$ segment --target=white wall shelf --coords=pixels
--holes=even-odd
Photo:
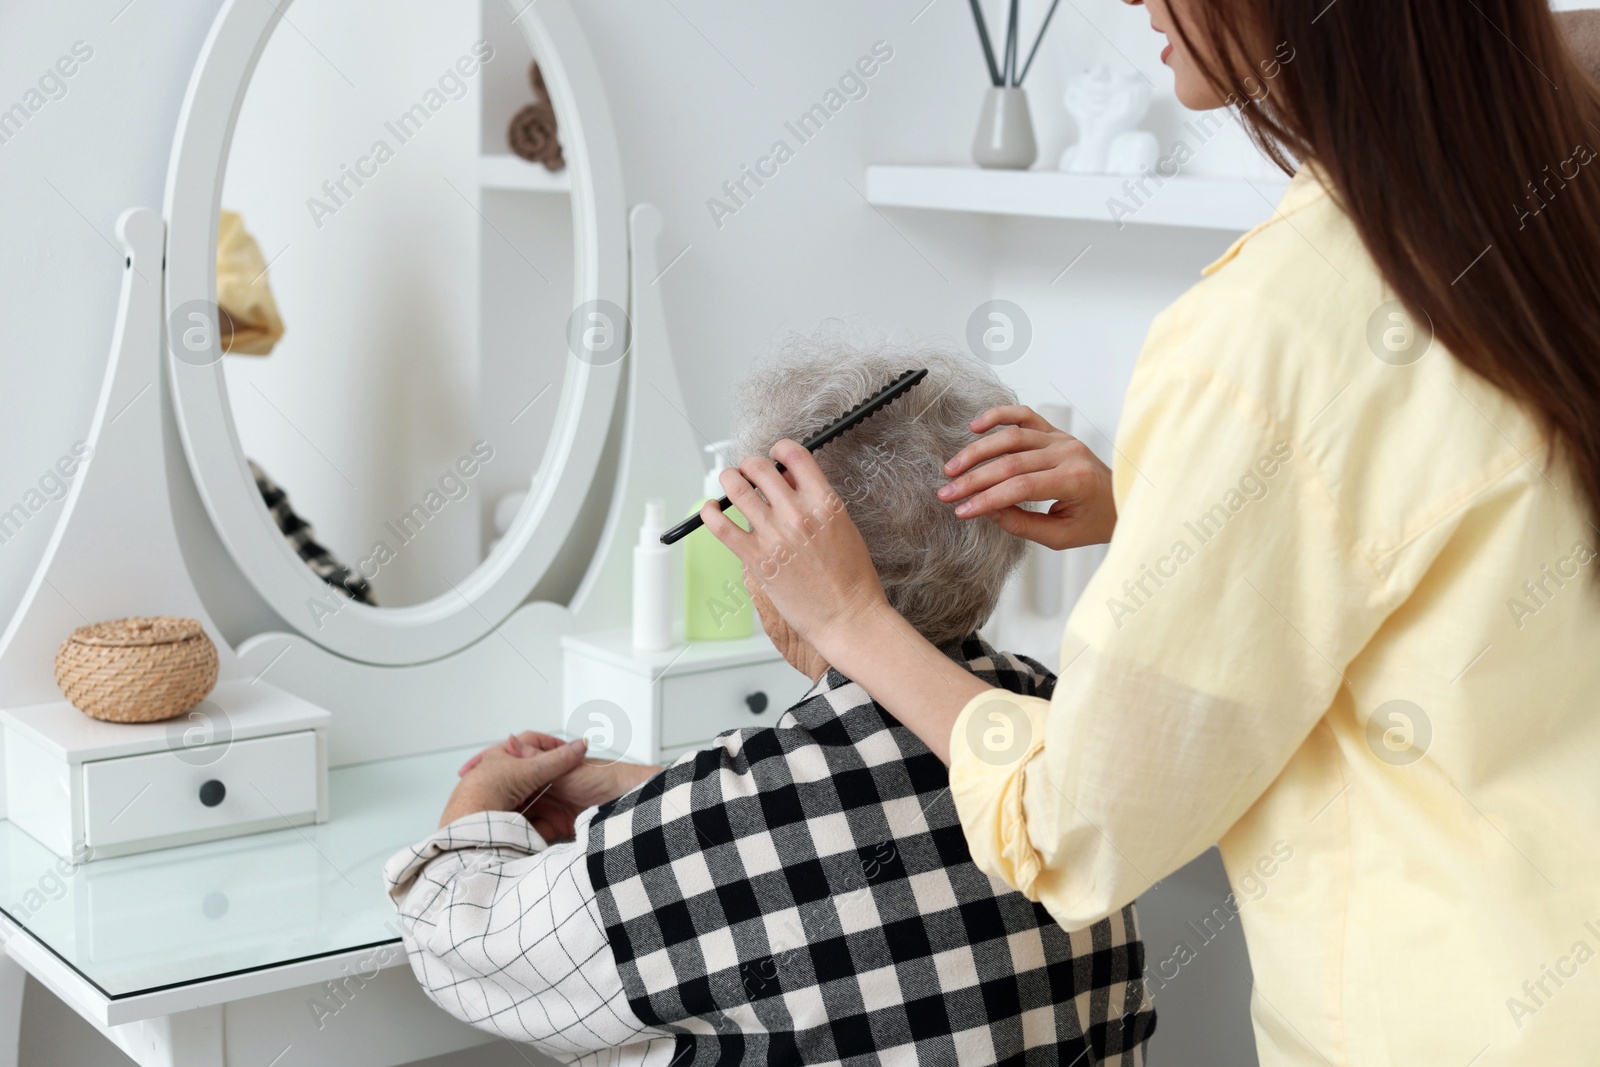
[[[1074,175],[1049,170],[1007,171],[958,166],[873,165],[867,169],[866,197],[874,205],[990,214],[1222,230],[1244,232],[1270,216],[1287,183],[1283,181],[1181,177],[1166,179],[1159,187],[1150,179],[1142,191],[1125,189],[1129,176]]]
[[[540,164],[530,163],[510,153],[485,153],[479,157],[478,174],[480,186],[487,189],[529,191],[568,194],[571,188],[569,171],[552,172]]]

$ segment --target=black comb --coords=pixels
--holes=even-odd
[[[906,372],[877,393],[842,415],[838,420],[804,442],[803,446],[810,452],[814,452],[861,423],[913,387],[928,374],[927,368]],[[698,512],[663,534],[660,539],[663,544],[671,545],[704,524]],[[723,496],[716,502],[719,510],[726,510],[730,505],[729,497]],[[776,468],[780,473],[786,469],[782,463],[775,463]]]

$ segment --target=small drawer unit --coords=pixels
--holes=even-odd
[[[733,728],[772,725],[806,688],[805,679],[782,659],[767,662],[665,675],[659,680],[659,717],[661,746],[665,749],[699,744]]]
[[[730,641],[693,642],[657,652],[635,651],[627,629],[563,637],[563,725],[568,735],[587,735],[592,751],[646,763],[669,762],[685,752],[700,748],[723,732],[743,727],[772,725],[810,686],[809,680],[786,663],[764,634]]]
[[[195,710],[177,719],[149,724],[117,724],[93,720],[65,702],[0,711],[4,734],[7,818],[61,856],[95,859],[327,820],[327,711],[261,681],[222,682]]]

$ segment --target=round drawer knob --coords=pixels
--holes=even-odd
[[[765,691],[757,691],[748,695],[744,698],[747,706],[753,714],[762,714],[767,709],[769,701]]]
[[[212,779],[203,783],[200,787],[198,796],[201,803],[207,807],[214,807],[222,803],[226,795],[226,787],[220,780]]]

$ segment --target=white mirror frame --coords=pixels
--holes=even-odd
[[[294,629],[335,654],[377,665],[411,665],[447,656],[488,635],[530,596],[566,541],[597,471],[628,356],[601,367],[569,355],[550,443],[521,513],[491,557],[449,593],[420,605],[379,609],[351,601],[319,579],[279,534],[254,485],[231,415],[221,358],[200,366],[177,358],[169,337],[166,345],[177,426],[201,497],[224,545],[258,593]],[[166,315],[197,299],[214,308],[217,224],[223,180],[236,121],[257,62],[291,0],[226,0],[205,41],[179,117],[166,188]],[[626,209],[617,147],[602,82],[582,30],[567,0],[506,0],[507,9],[540,63],[558,118],[571,181],[575,273],[573,307],[598,299],[628,307]]]

